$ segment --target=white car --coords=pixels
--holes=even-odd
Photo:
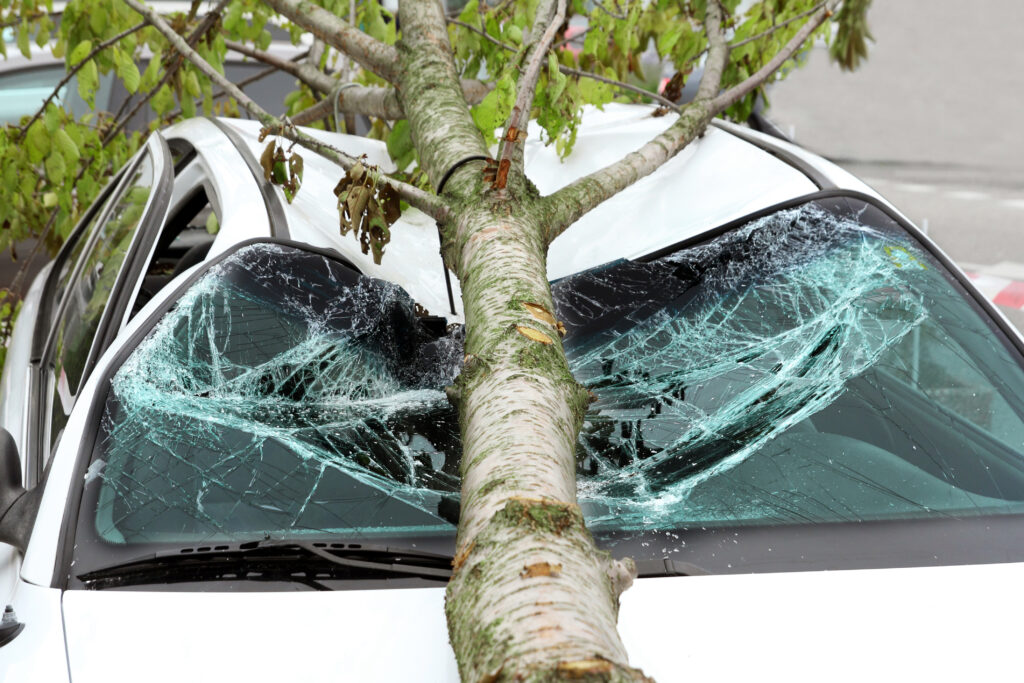
[[[28,293],[10,346],[0,388],[0,473],[0,606],[10,605],[0,632],[0,681],[456,681],[458,675],[445,628],[443,600],[458,513],[458,427],[443,390],[461,367],[461,306],[457,281],[448,294],[433,221],[411,209],[395,225],[381,266],[339,230],[333,189],[340,170],[307,151],[303,186],[292,204],[262,178],[255,122],[194,118],[156,133],[110,186]],[[1018,670],[1016,622],[1024,607],[1024,341],[929,240],[871,189],[837,167],[793,145],[725,123],[719,123],[656,173],[599,207],[560,237],[550,249],[549,270],[572,370],[596,395],[578,442],[580,504],[600,546],[637,560],[641,576],[622,597],[619,626],[633,664],[659,680],[984,680],[1013,677]],[[526,172],[545,194],[639,146],[670,123],[644,106],[613,105],[587,113],[575,150],[563,165],[552,148],[529,144]],[[383,142],[315,132],[349,153],[390,168]]]

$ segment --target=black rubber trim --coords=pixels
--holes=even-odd
[[[112,177],[74,228],[56,256],[41,293],[40,306],[33,335],[30,362],[36,363],[41,360],[56,313],[57,302],[54,296],[60,269],[68,259],[75,246],[83,235],[90,221],[104,208],[104,204],[118,187],[122,179],[137,166],[143,155],[139,153]]]
[[[166,141],[159,133],[155,133],[164,156],[163,166],[156,178],[155,193],[149,208],[138,227],[125,259],[112,287],[112,297],[108,302],[101,319],[80,380],[74,391],[75,398],[87,381],[98,359],[114,340],[120,331],[125,312],[132,301],[135,291],[134,285],[139,282],[148,264],[149,254],[164,222],[172,194],[174,178],[171,153]]]
[[[724,126],[713,120],[712,124],[720,130],[743,140],[753,145],[799,171],[821,190],[829,190],[840,189],[828,177],[808,162],[793,153],[765,140],[759,136]]]
[[[684,248],[713,239],[735,228],[773,213],[816,200],[842,198],[862,201],[880,210],[913,237],[922,248],[938,261],[963,289],[965,294],[982,309],[1019,354],[1018,362],[1024,366],[1024,342],[1017,330],[1005,320],[992,303],[983,296],[953,262],[939,250],[932,240],[885,202],[874,196],[852,190],[837,188],[823,190],[794,198],[760,210],[650,253],[634,260],[644,262],[651,261]]]
[[[455,162],[446,172],[438,184],[437,195],[440,196],[447,182],[457,169],[469,162],[477,160],[488,161],[490,157],[483,155],[470,155]]]
[[[280,198],[272,185],[265,177],[262,167],[238,132],[228,124],[216,118],[208,118],[211,122],[221,130],[234,146],[245,162],[258,186],[265,203],[272,238],[287,240],[290,236],[288,229],[286,214]]]
[[[180,282],[168,296],[123,344],[101,378],[93,395],[86,420],[87,427],[80,443],[57,545],[57,555],[50,587],[66,589],[81,503],[84,479],[99,432],[102,414],[113,376],[143,340],[169,311],[174,307],[185,292],[214,267],[244,248],[256,244],[276,244],[318,254],[332,259],[361,275],[365,275],[353,264],[338,252],[295,241],[265,237],[250,239],[234,244],[231,248],[204,262],[186,278]]]

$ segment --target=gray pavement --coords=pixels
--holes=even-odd
[[[874,187],[919,226],[923,226],[953,259],[974,269],[1024,281],[1024,137],[1019,120],[1024,109],[1024,57],[1019,28],[1024,18],[1024,4],[1016,0],[875,0],[868,16],[875,41],[868,60],[856,73],[846,74],[830,63],[824,46],[813,48],[805,66],[772,89],[769,116],[802,145],[836,161]],[[1024,329],[1024,311],[1004,309],[1019,328]]]

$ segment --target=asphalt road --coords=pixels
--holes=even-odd
[[[814,47],[805,66],[772,89],[769,117],[804,146],[834,160],[870,184],[931,235],[952,258],[972,272],[1024,282],[1024,140],[1019,119],[1024,108],[1024,50],[1020,43],[1020,26],[1024,20],[1024,5],[1017,0],[876,0],[868,17],[875,39],[868,61],[855,73],[845,74],[829,62],[825,47]],[[1024,330],[1024,310],[1002,307],[1014,323]]]

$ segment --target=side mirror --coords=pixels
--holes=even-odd
[[[22,485],[21,463],[17,446],[12,436],[6,429],[0,428],[0,542],[12,545],[24,552],[33,527],[40,500],[41,485],[29,492]]]

